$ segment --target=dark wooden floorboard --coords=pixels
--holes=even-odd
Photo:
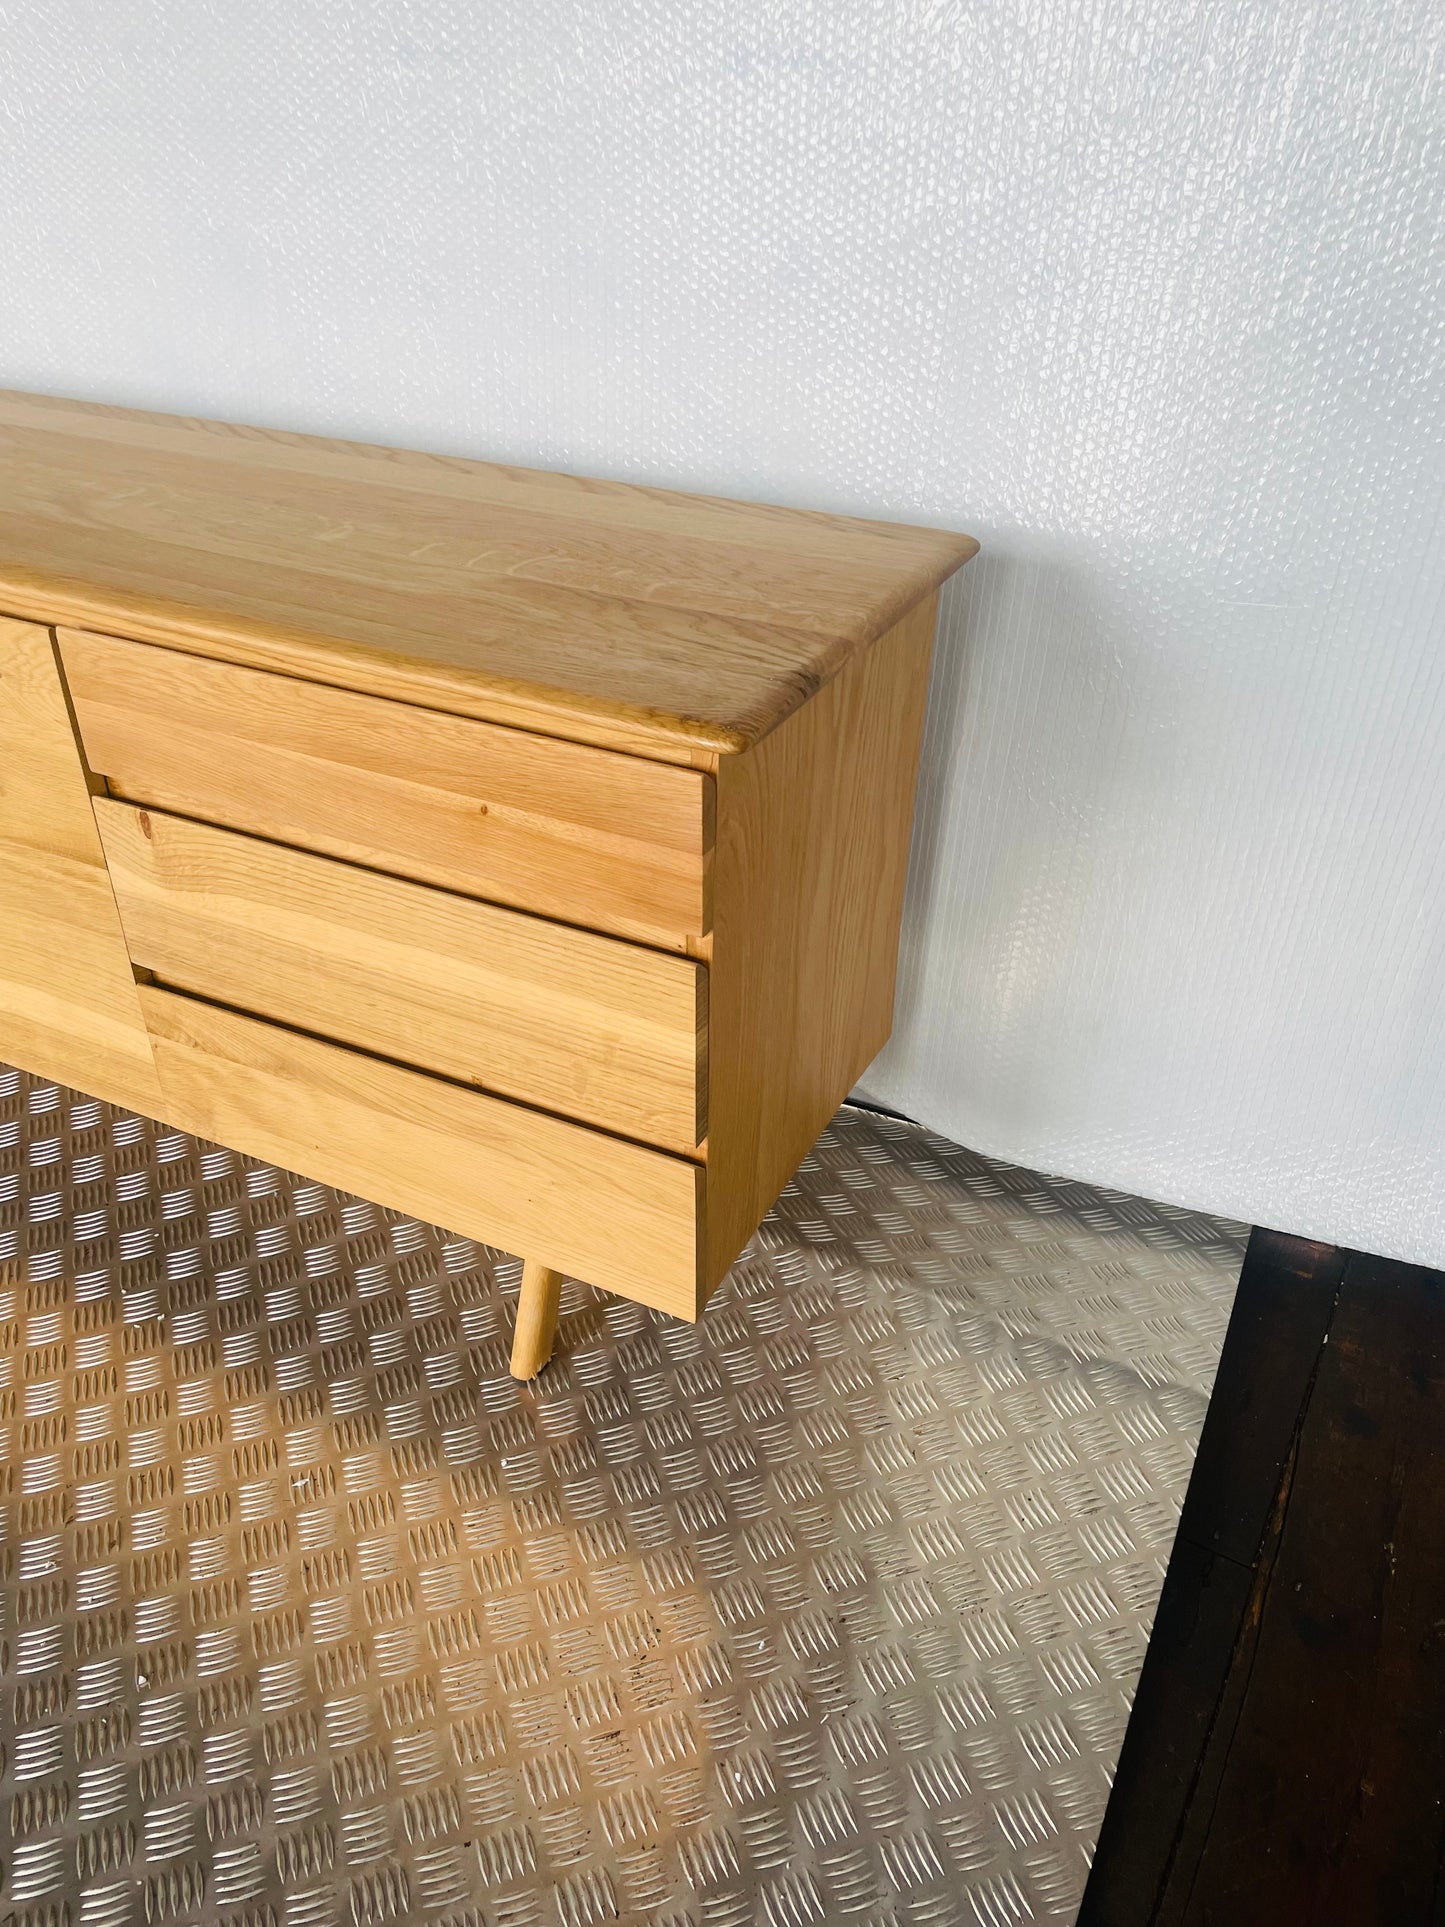
[[[1252,1241],[1180,1530],[1079,1924],[1083,1927],[1407,1927],[1441,1921],[1445,1854],[1445,1275],[1258,1231]]]
[[[1179,1526],[1179,1538],[1250,1568],[1255,1564],[1299,1428],[1345,1272],[1347,1255],[1341,1249],[1261,1229],[1251,1235]]]
[[[1253,1577],[1251,1570],[1182,1540],[1176,1544],[1147,1652],[1125,1741],[1097,1847],[1081,1920],[1095,1927],[1125,1927],[1154,1919],[1174,1858],[1181,1825],[1217,1711],[1229,1656],[1248,1603]]]
[[[1297,1919],[1329,1927],[1404,1926],[1431,1920],[1441,1855],[1445,1754],[1445,1281],[1436,1273],[1357,1256],[1351,1260],[1305,1422],[1237,1723],[1214,1743],[1228,1749],[1202,1855],[1182,1917],[1188,1927]]]

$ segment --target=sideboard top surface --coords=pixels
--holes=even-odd
[[[0,391],[0,612],[105,631],[556,733],[609,740],[644,753],[739,752],[757,741],[977,551],[964,534],[686,494],[650,487]]]

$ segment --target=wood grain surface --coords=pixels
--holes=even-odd
[[[158,1087],[133,977],[91,807],[89,783],[76,742],[51,636],[42,628],[0,619],[0,1060],[154,1116],[158,1108]]]
[[[710,1009],[709,1182],[706,1269],[708,1289],[718,1282],[892,1028],[899,928],[935,618],[931,596],[857,658],[821,693],[746,756],[719,761]]]
[[[99,798],[96,813],[132,960],[169,985],[649,1142],[691,1154],[703,1135],[706,970],[696,963],[200,823]]]
[[[696,747],[731,754],[758,740],[973,554],[977,544],[957,534],[76,403],[10,392],[0,394],[0,608],[38,620],[103,630],[559,734],[683,757]]]
[[[61,650],[88,760],[121,796],[552,916],[679,949],[706,929],[712,779],[697,772],[119,639],[62,630]]]
[[[169,991],[144,984],[137,989],[154,1047],[166,1118],[178,1127],[458,1232],[684,1318],[696,1317],[698,1239],[704,1171],[695,1164]]]

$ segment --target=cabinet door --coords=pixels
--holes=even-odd
[[[92,810],[89,782],[76,742],[52,640],[44,628],[0,618],[0,1060],[124,1106],[156,1115],[160,1103],[151,1049]]]

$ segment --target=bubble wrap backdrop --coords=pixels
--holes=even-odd
[[[945,610],[914,867],[898,1032],[866,1088],[962,1142],[1040,1168],[1437,1264],[1445,1261],[1445,774],[1441,437],[1445,13],[1434,0],[984,0],[526,0],[0,0],[0,380],[34,388],[966,527],[987,545]]]

